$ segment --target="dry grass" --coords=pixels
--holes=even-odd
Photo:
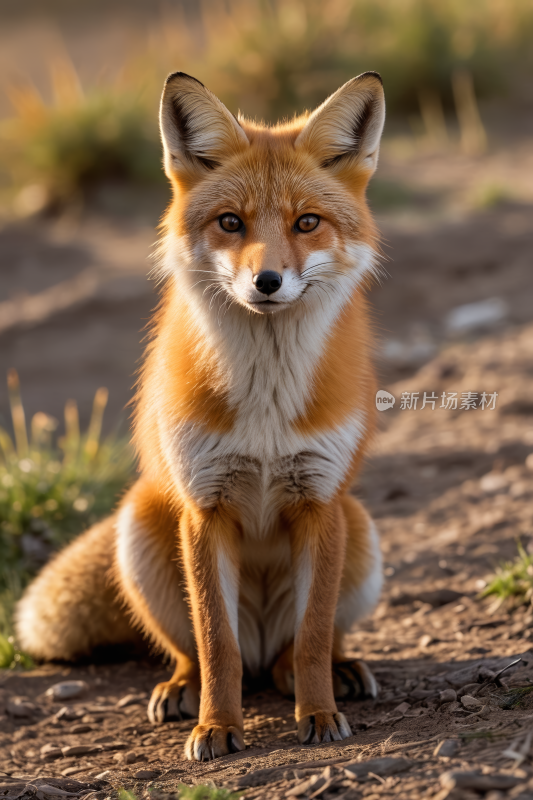
[[[66,57],[43,66],[50,73],[53,101],[47,105],[31,84],[7,86],[16,115],[0,128],[1,150],[0,167],[13,187],[36,186],[41,188],[22,196],[22,212],[69,200],[98,181],[114,178],[135,183],[162,180],[157,125],[157,105],[164,75],[176,68],[184,69],[202,80],[233,109],[271,122],[316,105],[346,80],[363,70],[379,70],[385,81],[389,113],[414,117],[435,146],[449,147],[451,135],[444,116],[454,109],[461,133],[457,144],[469,155],[483,151],[487,138],[477,105],[477,97],[505,92],[519,98],[523,88],[520,75],[527,75],[532,65],[533,5],[527,0],[476,0],[468,5],[457,0],[331,0],[326,4],[317,0],[289,0],[267,3],[262,0],[211,0],[197,5],[196,16],[186,18],[177,8],[146,27],[144,47],[136,36],[135,53],[129,58],[118,78],[102,86],[82,87],[80,79]]]

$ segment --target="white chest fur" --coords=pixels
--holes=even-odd
[[[225,309],[214,303],[208,312],[201,299],[191,310],[201,338],[216,353],[221,386],[236,417],[231,431],[223,434],[209,432],[202,424],[180,421],[170,427],[165,416],[160,419],[161,439],[178,488],[202,507],[213,507],[221,501],[238,506],[244,527],[253,535],[267,534],[283,505],[305,498],[327,501],[337,490],[344,478],[363,435],[365,426],[364,410],[356,409],[337,427],[314,434],[302,434],[295,431],[294,421],[304,413],[312,394],[315,370],[324,353],[331,330],[353,286],[352,279],[347,277],[346,285],[337,284],[338,290],[274,315],[256,315],[236,306]]]

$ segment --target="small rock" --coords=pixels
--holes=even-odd
[[[102,751],[102,746],[93,744],[81,744],[79,745],[67,746],[62,748],[62,753],[64,757],[79,756]]]
[[[495,671],[485,666],[481,666],[478,671],[477,679],[480,681],[487,681],[493,679],[497,673]]]
[[[468,694],[474,697],[476,696],[482,685],[478,683],[469,683],[457,690],[457,696],[459,699]]]
[[[488,299],[458,306],[451,310],[448,314],[445,322],[448,332],[453,335],[462,334],[476,330],[490,330],[503,321],[508,316],[509,310],[508,304],[501,297],[494,297]]]
[[[451,589],[444,588],[440,589],[420,592],[417,598],[424,603],[427,603],[434,607],[441,607],[452,602],[456,602],[465,595]]]
[[[117,708],[123,708],[134,705],[138,705],[143,703],[147,696],[144,694],[128,694],[119,700],[116,704]]]
[[[47,689],[46,695],[56,700],[65,700],[77,697],[88,691],[89,687],[85,681],[79,680],[74,680],[70,681],[66,681],[55,684]]]
[[[157,778],[161,774],[160,771],[145,769],[141,769],[134,774],[134,778],[138,780],[151,780]]]
[[[446,710],[450,711],[451,713],[462,712],[464,711],[464,707],[462,706],[460,702],[456,701],[453,702],[447,705]]]
[[[30,718],[34,716],[38,713],[38,707],[34,704],[24,697],[10,697],[6,703],[6,711],[9,716],[19,719]]]
[[[95,776],[95,780],[107,780],[114,775],[113,770],[106,770],[101,773],[100,773]]]
[[[413,762],[401,757],[383,757],[361,762],[354,762],[343,765],[345,769],[354,774],[358,778],[366,777],[370,771],[371,772],[382,777],[397,774],[406,771],[411,767]]]
[[[93,730],[92,726],[85,724],[75,724],[67,731],[71,734],[81,734],[89,732]]]
[[[40,784],[38,787],[37,797],[39,798],[39,794],[45,797],[75,797],[76,795],[65,790],[61,788],[52,786],[48,784]]]
[[[107,752],[117,750],[125,750],[127,746],[125,743],[117,741],[111,741],[113,742],[106,743],[102,745],[104,752]]]
[[[310,788],[310,780],[305,780],[300,783],[289,789],[285,794],[286,797],[298,797],[303,795],[307,793]]]
[[[425,635],[421,636],[418,643],[420,648],[423,649],[427,648],[434,640],[433,637],[429,634],[423,634]]]
[[[400,703],[397,707],[393,709],[392,714],[400,714],[404,715],[411,707],[410,703],[405,702]]]
[[[450,739],[446,739],[441,741],[435,749],[433,755],[438,757],[447,759],[452,758],[455,756],[459,749],[459,742],[456,740]]]
[[[66,777],[79,773],[80,771],[84,771],[84,768],[79,766],[70,766],[61,771],[61,775],[62,775]]]
[[[464,707],[470,711],[477,711],[485,705],[481,701],[475,698],[470,695],[463,695],[461,698],[461,702]]]
[[[441,785],[446,789],[471,789],[475,791],[486,792],[490,790],[507,790],[512,788],[522,782],[523,778],[510,775],[496,774],[484,775],[478,772],[470,771],[449,771],[440,776]]]
[[[137,753],[134,751],[129,751],[125,753],[123,752],[119,752],[115,754],[114,759],[115,760],[125,764],[131,764],[135,763],[138,759]]]
[[[481,678],[481,672],[483,668],[475,665],[450,672],[445,675],[445,680],[450,686],[456,690],[469,683],[475,683],[479,678],[483,680],[486,678]]]
[[[504,474],[491,472],[483,476],[480,480],[480,489],[486,494],[494,494],[508,489],[509,484],[509,480]]]
[[[63,720],[66,721],[72,721],[78,719],[83,712],[80,712],[80,710],[73,707],[63,706],[55,715],[55,719],[59,721]]]
[[[439,693],[438,700],[440,704],[448,703],[449,702],[453,702],[457,700],[457,694],[454,689],[448,688],[450,689],[445,689]]]
[[[57,745],[52,743],[48,743],[41,747],[40,752],[40,756],[43,760],[47,761],[51,761],[61,757],[62,756],[62,752],[61,748]]]

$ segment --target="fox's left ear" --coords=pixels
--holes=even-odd
[[[246,135],[236,119],[216,96],[212,93],[198,80],[182,72],[175,72],[167,78],[160,105],[160,127],[164,150],[164,162],[166,174],[170,178],[175,177],[182,183],[193,184],[220,165],[234,154],[249,146],[249,142]]]
[[[351,168],[368,172],[368,178],[373,173],[377,165],[379,145],[385,118],[385,103],[381,76],[375,72],[366,72],[347,82],[310,115],[295,142],[296,150],[305,149],[318,159],[322,167],[335,169],[336,173]]]

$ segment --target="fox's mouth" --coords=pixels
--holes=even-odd
[[[279,309],[291,304],[286,302],[267,299],[262,301],[249,301],[249,306],[260,313],[271,313],[275,308]]]

